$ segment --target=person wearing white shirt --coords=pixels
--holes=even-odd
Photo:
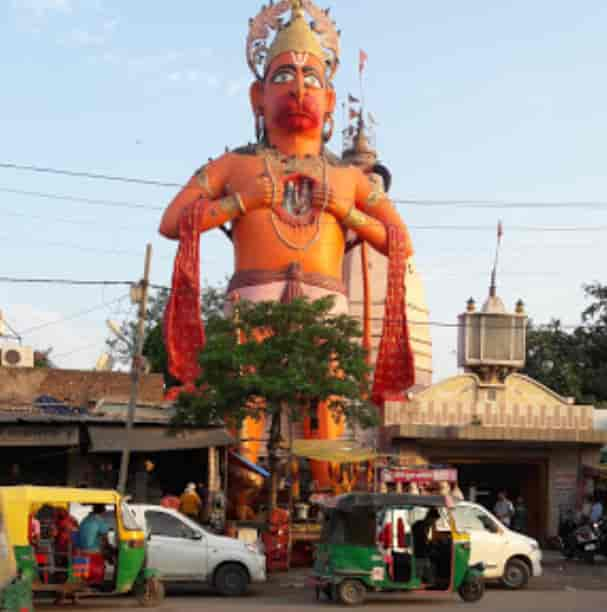
[[[590,519],[592,523],[598,522],[603,516],[604,509],[599,497],[595,497],[594,502],[591,509],[590,515]]]

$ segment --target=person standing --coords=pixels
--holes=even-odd
[[[514,514],[514,507],[511,501],[509,500],[505,491],[498,492],[498,500],[494,508],[494,512],[497,517],[505,526],[510,527],[512,518]]]
[[[590,519],[592,523],[597,523],[602,518],[604,513],[604,509],[603,505],[599,496],[595,496],[591,508],[590,515]]]
[[[528,526],[528,510],[522,496],[519,496],[516,501],[514,508],[514,513],[512,519],[512,529],[520,533],[526,534]]]
[[[193,483],[189,483],[180,498],[180,502],[179,511],[193,520],[198,522],[202,505],[202,501],[196,491],[196,485]]]

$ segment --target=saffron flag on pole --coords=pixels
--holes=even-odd
[[[368,56],[366,52],[365,51],[361,49],[360,51],[359,62],[359,72],[362,74],[364,71],[366,64],[368,60]]]
[[[501,240],[504,234],[502,221],[500,220],[498,223],[497,231],[497,235],[498,241],[502,241]]]
[[[360,100],[352,95],[353,94],[348,94],[348,102],[352,104],[359,104],[360,102]]]

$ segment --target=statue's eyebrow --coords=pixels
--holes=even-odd
[[[278,73],[283,71],[284,70],[289,70],[293,72],[296,72],[296,66],[292,64],[284,64],[286,65],[282,65],[279,67],[272,73],[271,77],[273,77]]]

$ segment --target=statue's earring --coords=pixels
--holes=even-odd
[[[263,114],[260,113],[255,115],[255,122],[256,138],[259,145],[265,141],[265,123]]]
[[[327,114],[325,121],[325,125],[323,133],[323,141],[326,143],[330,141],[333,135],[335,125],[335,121],[333,115]]]

